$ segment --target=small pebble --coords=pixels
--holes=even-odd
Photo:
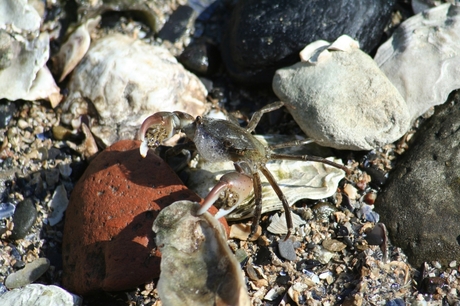
[[[322,202],[315,205],[311,208],[317,219],[322,220],[327,220],[331,214],[337,211],[337,209],[335,206],[328,202]]]
[[[281,286],[284,286],[288,284],[290,280],[290,279],[289,275],[281,275],[283,276],[278,276],[276,280],[276,283]]]
[[[384,241],[384,234],[382,226],[376,225],[370,232],[366,234],[365,240],[367,241],[369,245],[381,245]]]
[[[14,225],[11,236],[11,239],[15,240],[24,238],[30,230],[34,224],[37,218],[37,211],[35,206],[31,199],[27,199],[17,204],[15,212],[13,216],[13,221]]]
[[[317,260],[309,259],[299,261],[296,265],[296,269],[299,271],[306,270],[310,270],[321,265],[321,263]]]
[[[50,265],[48,258],[39,258],[32,262],[25,265],[23,269],[8,275],[5,281],[5,286],[10,289],[21,287],[32,283],[45,273],[48,269]]]
[[[436,288],[440,288],[446,284],[446,280],[440,277],[428,277],[423,279],[420,288],[420,292],[428,294],[432,294],[436,293]]]
[[[254,263],[256,265],[267,265],[271,263],[271,253],[268,247],[264,246],[260,246],[255,258]]]
[[[322,244],[323,247],[327,250],[331,252],[337,252],[341,251],[346,248],[347,245],[344,243],[338,240],[334,239],[325,239]]]
[[[403,299],[398,298],[396,299],[394,299],[386,302],[385,306],[405,306],[406,304]]]
[[[296,258],[297,258],[292,239],[291,241],[289,238],[287,241],[280,240],[278,244],[278,249],[281,256],[285,259],[292,261],[296,260]]]

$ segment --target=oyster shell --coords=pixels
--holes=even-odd
[[[145,118],[158,111],[183,111],[195,116],[201,115],[205,109],[204,103],[207,92],[204,86],[198,78],[184,69],[170,53],[164,48],[147,44],[140,40],[120,34],[112,34],[93,42],[89,50],[83,59],[74,70],[69,86],[69,95],[62,105],[63,112],[62,119],[64,123],[71,124],[77,129],[80,125],[80,117],[85,114],[92,118],[90,126],[91,132],[107,146],[119,140],[135,138],[137,130]]]
[[[188,201],[177,201],[162,210],[153,223],[153,230],[156,234],[156,243],[160,248],[162,254],[161,263],[161,272],[157,287],[162,303],[167,305],[250,305],[249,299],[240,266],[227,244],[224,230],[220,223],[211,215],[207,212],[199,216],[195,215],[201,205]]]
[[[60,89],[56,84],[46,64],[49,57],[49,35],[45,32],[40,34],[40,26],[41,18],[34,8],[24,0],[1,0],[0,6],[0,98],[5,98],[12,101],[21,99],[33,101],[40,99],[49,99],[53,108],[61,101]]]
[[[412,119],[416,118],[424,113],[433,106],[443,104],[453,90],[460,88],[460,36],[460,6],[445,4],[434,8],[427,10],[404,21],[387,42],[380,46],[374,59],[381,69],[405,99]]]
[[[334,194],[341,179],[345,177],[344,171],[318,162],[275,160],[267,163],[266,166],[273,175],[286,197],[288,203],[292,204],[301,199],[320,199],[328,197]],[[235,170],[232,161],[224,162],[210,163],[199,159],[195,169],[191,170],[189,178],[186,185],[202,197],[205,197],[216,184],[222,175]],[[262,186],[262,213],[281,210],[283,209],[282,204],[278,197],[264,176],[261,176]],[[225,217],[229,220],[237,220],[247,218],[253,216],[254,204],[253,194],[243,201],[233,212]],[[255,135],[263,144],[284,142],[290,140],[289,137],[265,135]],[[299,155],[305,152],[305,147],[294,147],[292,148],[284,149],[282,153]],[[337,163],[342,163],[339,159],[327,158]]]

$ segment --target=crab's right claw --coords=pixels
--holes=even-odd
[[[179,120],[175,114],[170,112],[158,112],[150,116],[145,119],[140,128],[138,135],[138,139],[142,141],[140,148],[140,153],[144,158],[147,154],[149,147],[154,147],[159,146],[161,142],[172,137],[176,132],[176,128],[179,124],[178,122]]]
[[[249,196],[253,188],[252,178],[245,174],[237,172],[231,172],[222,176],[219,181],[209,193],[204,200],[202,207],[198,210],[197,214],[200,215],[207,211],[219,197],[224,197],[224,204],[215,216],[217,218],[227,215],[232,211],[245,199]]]

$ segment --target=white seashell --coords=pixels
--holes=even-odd
[[[286,223],[285,215],[285,211],[281,215],[277,214],[273,215],[271,222],[267,229],[269,231],[274,234],[287,234],[288,230]],[[298,215],[292,212],[291,211],[291,215],[293,223],[293,228],[295,229],[301,226],[306,224],[306,221],[304,220]]]
[[[402,23],[389,40],[380,46],[374,59],[381,69],[398,90],[406,101],[412,120],[424,113],[433,106],[443,104],[453,90],[460,88],[460,29],[460,6],[444,4],[437,7],[427,10],[408,19]]]
[[[306,63],[315,64],[326,61],[328,59],[332,56],[329,50],[334,51],[339,51],[350,52],[354,49],[359,49],[359,42],[358,42],[347,35],[341,35],[337,40],[332,43],[322,40],[315,41],[305,47],[299,54],[301,61]]]

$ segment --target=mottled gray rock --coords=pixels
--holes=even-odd
[[[94,42],[83,59],[75,69],[69,84],[69,90],[70,94],[62,106],[64,113],[62,117],[63,122],[78,128],[80,124],[80,117],[85,114],[92,118],[89,126],[92,133],[106,145],[110,145],[119,140],[135,138],[138,128],[146,117],[158,111],[181,111],[189,113],[194,116],[201,115],[205,109],[204,103],[207,92],[204,86],[196,76],[185,70],[169,52],[163,47],[149,45],[140,40],[120,34],[112,34]]]
[[[366,1],[362,0],[331,0],[315,1],[293,0],[246,0],[238,2],[233,11],[229,26],[222,39],[222,57],[231,76],[241,82],[264,83],[270,83],[276,69],[290,65],[298,61],[298,52],[306,45],[319,39],[332,41],[341,35],[346,34],[360,41],[365,51],[369,52],[376,47],[391,16],[392,8],[396,2],[395,0]]]
[[[460,88],[460,29],[460,6],[445,4],[423,12],[408,19],[402,23],[389,40],[380,46],[375,57],[375,61],[399,91],[407,103],[412,119],[416,118],[424,113],[432,107],[444,103],[449,95],[453,90]]]
[[[454,99],[455,104],[447,103],[437,109],[435,115],[428,120],[416,134],[416,138],[408,151],[402,158],[394,171],[390,173],[389,181],[382,194],[378,196],[375,206],[388,230],[390,239],[392,243],[402,248],[408,256],[411,263],[418,266],[425,261],[437,260],[446,266],[450,261],[460,259],[460,206],[459,202],[460,194],[460,96],[457,92]]]
[[[26,199],[18,204],[17,204],[15,212],[13,216],[13,222],[14,226],[10,238],[15,240],[24,238],[27,234],[34,224],[37,218],[37,211],[35,205],[31,199]]]
[[[50,265],[49,259],[45,258],[39,258],[27,264],[26,264],[24,268],[7,276],[5,282],[5,286],[10,289],[18,288],[32,283],[45,273],[48,269]]]
[[[339,149],[360,150],[369,150],[382,145],[393,142],[402,136],[409,129],[410,119],[406,104],[397,90],[380,70],[372,59],[357,47],[357,43],[345,35],[332,44],[324,41],[317,41],[307,46],[301,53],[302,61],[292,66],[277,70],[273,80],[273,89],[276,95],[284,102],[295,120],[304,132],[318,144]]]
[[[5,306],[28,306],[32,305],[37,306],[78,306],[82,304],[82,299],[79,297],[70,293],[59,287],[53,285],[31,284],[21,288],[15,289],[0,295],[0,305]]]

